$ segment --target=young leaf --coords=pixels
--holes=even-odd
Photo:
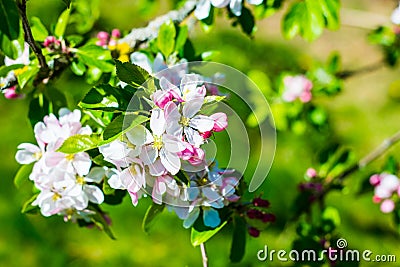
[[[96,134],[88,135],[81,135],[77,134],[79,135],[74,135],[65,140],[61,146],[57,151],[63,153],[72,154],[86,151],[97,147],[99,142],[101,141],[100,136]]]
[[[176,30],[173,22],[170,20],[162,25],[160,28],[159,33],[157,39],[157,46],[164,55],[166,59],[174,50],[175,44]]]
[[[175,46],[175,50],[179,52],[179,54],[183,53],[183,49],[185,44],[188,37],[188,29],[187,25],[184,25],[179,28],[179,30],[178,35],[176,39]]]
[[[230,254],[230,258],[231,262],[239,262],[241,261],[243,257],[245,252],[246,238],[247,229],[246,222],[243,217],[235,216],[233,221],[234,227]]]
[[[238,18],[237,16],[237,21],[241,27],[243,32],[250,36],[252,35],[255,27],[255,19],[253,15],[250,10],[244,7],[243,6],[241,15]]]
[[[39,71],[40,68],[37,66],[28,66],[23,69],[23,71],[18,76],[18,83],[21,88],[24,88],[28,82],[30,82],[36,75]]]
[[[104,213],[100,211],[95,211],[97,212],[93,215],[92,216],[92,221],[99,229],[104,231],[110,238],[114,240],[116,239],[112,232],[110,227],[108,223],[105,219],[104,217]]]
[[[201,244],[206,242],[207,241],[222,229],[227,223],[227,221],[226,221],[220,225],[220,226],[212,230],[206,231],[202,231],[200,232],[193,228],[191,230],[191,242],[194,247],[198,246]]]
[[[63,37],[68,23],[70,12],[71,10],[69,9],[65,9],[59,17],[57,23],[55,27],[55,31],[54,32],[55,36],[59,37]]]
[[[74,74],[78,76],[82,76],[85,72],[86,70],[86,66],[80,61],[76,59],[75,58],[71,65],[71,69]]]
[[[46,28],[38,17],[32,17],[30,21],[30,24],[33,36],[36,41],[38,41],[43,42],[49,34]]]
[[[120,80],[124,82],[132,85],[136,87],[139,87],[145,83],[146,81],[150,76],[150,74],[145,70],[139,66],[128,62],[123,63],[119,60],[115,60],[116,65],[117,75]]]
[[[130,115],[120,115],[115,118],[106,128],[103,133],[103,140],[105,141],[100,142],[99,145],[107,144],[116,139],[124,133],[140,124],[141,124],[149,120],[149,118],[145,116],[141,115],[138,115],[132,114]]]
[[[155,218],[160,214],[161,214],[165,207],[165,205],[164,204],[160,205],[153,203],[149,206],[142,223],[142,228],[144,232],[148,233],[151,227],[154,223]]]
[[[89,44],[77,49],[76,53],[78,58],[80,61],[88,66],[97,68],[104,72],[111,72],[114,70],[114,66],[111,62],[112,57],[111,56],[110,51],[99,46],[93,44]]]
[[[16,4],[14,0],[1,0],[0,3],[0,33],[1,33],[7,36],[9,40],[14,40],[18,38],[20,31],[19,17],[19,13]]]
[[[39,208],[38,206],[32,206],[32,204],[35,200],[37,198],[38,194],[35,194],[28,200],[24,203],[22,208],[21,213],[25,214],[26,213],[34,214],[38,212]]]
[[[34,163],[30,163],[32,164],[23,165],[21,166],[17,172],[17,173],[14,178],[14,183],[17,188],[19,188],[24,182],[29,180],[29,176],[32,171]]]

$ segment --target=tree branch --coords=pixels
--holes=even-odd
[[[373,64],[359,68],[360,69],[350,70],[345,70],[337,73],[336,76],[337,77],[342,79],[346,79],[356,75],[361,74],[372,72],[377,70],[383,67],[385,64],[383,60],[382,60]]]
[[[361,159],[356,163],[350,166],[340,174],[337,176],[331,178],[326,181],[329,184],[337,180],[342,180],[347,176],[354,172],[363,168],[384,154],[387,150],[400,141],[400,131],[399,131],[390,137],[386,139],[377,147],[364,157]]]
[[[206,252],[204,243],[201,243],[200,245],[201,253],[202,257],[203,267],[208,267],[208,260]]]
[[[134,29],[127,35],[123,38],[119,40],[119,43],[126,43],[132,48],[137,48],[141,44],[149,40],[154,39],[157,37],[159,29],[164,23],[170,20],[176,23],[179,23],[186,19],[194,10],[196,6],[197,0],[188,0],[179,10],[175,10],[171,11],[164,15],[158,17],[149,23],[146,27]]]
[[[40,66],[42,70],[47,72],[48,70],[48,66],[40,48],[37,46],[32,33],[26,13],[26,4],[27,0],[20,0],[22,1],[17,1],[18,9],[22,20],[22,24],[25,36],[25,40],[29,45],[35,54],[38,59]]]

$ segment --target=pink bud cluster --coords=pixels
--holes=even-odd
[[[121,33],[119,29],[113,29],[111,33],[111,37],[110,34],[108,32],[102,31],[98,32],[97,37],[96,45],[106,48],[109,46],[116,46],[117,44],[117,40],[121,37]]]
[[[371,176],[369,180],[370,184],[374,186],[374,190],[373,203],[380,203],[380,210],[384,213],[388,213],[392,212],[395,208],[395,199],[400,197],[400,179],[396,176],[392,174],[384,173],[379,174],[375,174]]]
[[[305,103],[311,101],[312,97],[311,90],[313,86],[312,82],[304,76],[302,75],[297,75],[295,76],[287,76],[283,79],[284,89],[283,93],[282,94],[282,99],[286,102],[292,102],[298,99],[302,102]]]
[[[49,52],[55,52],[68,53],[69,51],[67,46],[66,45],[64,40],[57,39],[55,36],[47,36],[43,43],[44,48],[45,46]]]
[[[261,225],[275,222],[276,218],[274,214],[267,212],[268,207],[269,209],[270,203],[268,200],[260,198],[261,197],[255,197],[251,203],[252,207],[251,207],[247,210],[246,215],[248,223],[248,231],[249,235],[253,237],[257,237],[259,236],[261,231],[264,226]]]

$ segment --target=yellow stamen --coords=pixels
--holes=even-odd
[[[79,176],[77,176],[76,180],[77,184],[84,185],[85,183],[85,181],[83,177]]]
[[[69,161],[72,161],[73,160],[75,155],[73,154],[68,154],[64,157]]]
[[[160,150],[162,148],[163,144],[162,140],[162,136],[157,136],[155,135],[154,137],[153,148],[156,148],[154,149]]]
[[[198,185],[204,186],[202,185],[207,185],[208,183],[208,179],[206,177],[202,177],[204,178],[199,179],[198,183],[200,184]]]
[[[34,153],[34,156],[36,160],[38,160],[42,157],[42,153],[40,152],[36,152],[38,153]]]
[[[61,198],[61,195],[57,193],[54,193],[52,197],[52,200],[55,201]]]
[[[189,125],[190,119],[186,117],[184,117],[182,116],[180,119],[179,123],[185,127],[188,127]]]

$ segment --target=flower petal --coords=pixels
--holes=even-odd
[[[161,136],[164,132],[166,127],[166,123],[163,110],[160,109],[160,108],[156,108],[152,110],[151,114],[150,123],[150,127],[154,135]]]
[[[219,214],[215,209],[209,208],[207,209],[203,209],[203,217],[204,225],[214,228],[218,226],[221,222],[219,215]]]
[[[160,156],[161,162],[168,171],[173,175],[175,175],[180,170],[181,164],[179,157],[175,154],[167,151],[163,148],[160,151]]]
[[[211,6],[210,1],[208,0],[200,0],[196,6],[196,8],[194,14],[195,15],[197,19],[202,20],[208,17],[210,12]]]
[[[207,116],[201,115],[196,115],[190,120],[189,125],[191,127],[198,130],[198,131],[203,132],[211,131],[213,129],[214,125],[214,120],[211,118]]]

